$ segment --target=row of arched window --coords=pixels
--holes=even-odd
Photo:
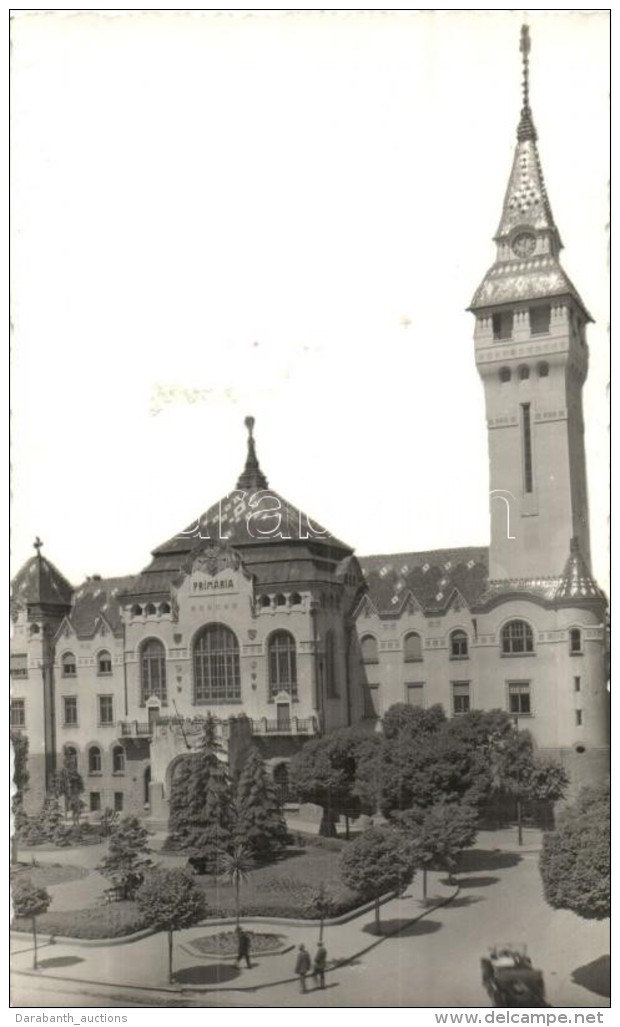
[[[103,770],[103,752],[100,746],[93,744],[87,748],[87,768],[88,774],[101,774]],[[125,750],[120,744],[112,748],[112,774],[123,775],[125,771]],[[66,768],[78,771],[78,752],[76,747],[72,745],[66,745],[63,750],[64,762]]]
[[[140,604],[134,604],[131,609],[131,615],[134,617],[167,615],[171,613],[171,605],[167,602],[163,602],[158,604],[150,603],[142,605]]]
[[[298,606],[302,604],[302,598],[299,593],[293,592],[289,597],[281,593],[274,595],[261,594],[258,598],[258,606],[263,609],[290,606]]]
[[[517,370],[517,376],[519,380],[524,381],[530,379],[530,369],[528,365],[520,365]],[[506,383],[511,381],[512,375],[512,370],[508,367],[502,367],[499,371],[499,378],[501,383]],[[549,363],[542,361],[537,366],[538,378],[545,378],[549,376]]]
[[[62,654],[61,661],[61,675],[65,678],[77,677],[77,663],[76,658],[73,652],[68,651]],[[96,661],[97,675],[108,675],[112,674],[112,658],[110,652],[106,650],[102,650],[97,654]]]
[[[501,630],[500,641],[502,654],[507,655],[529,654],[534,652],[534,638],[532,629],[526,621],[514,620],[507,623]],[[406,634],[403,643],[403,662],[414,662],[423,660],[421,636],[414,632]],[[469,639],[465,631],[458,629],[450,633],[449,645],[451,658],[456,659],[468,658]],[[374,635],[366,634],[360,640],[362,663],[379,663],[378,642]],[[582,634],[580,629],[574,628],[569,631],[569,650],[572,655],[582,654]]]

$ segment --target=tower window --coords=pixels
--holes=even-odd
[[[582,654],[582,637],[580,629],[575,628],[570,630],[570,651],[571,655],[575,655]]]
[[[533,493],[532,455],[531,424],[530,403],[521,405],[522,416],[523,460],[524,489],[525,493]]]
[[[550,305],[536,307],[531,307],[529,311],[530,331],[531,335],[545,334],[549,333],[550,327]]]
[[[574,679],[574,691],[577,693],[581,691],[581,677],[579,676],[575,676]]]
[[[534,648],[533,641],[533,635],[531,627],[524,621],[520,620],[514,620],[507,623],[502,629],[501,636],[502,651],[503,655],[519,655],[533,653]]]
[[[495,342],[512,338],[513,328],[513,314],[512,311],[494,314],[492,318],[493,336]]]
[[[544,361],[538,364],[538,374],[540,378],[545,378],[549,376],[549,364]]]
[[[576,726],[581,726],[583,722],[583,713],[581,709],[576,709],[575,714]]]
[[[522,381],[528,380],[530,376],[530,368],[526,365],[521,365],[519,368],[519,379]]]
[[[506,383],[510,382],[511,378],[511,373],[510,368],[506,367],[502,367],[499,372],[499,378],[501,383]]]

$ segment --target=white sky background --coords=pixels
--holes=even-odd
[[[235,485],[246,451],[245,414],[255,415],[258,455],[270,485],[362,554],[488,543],[488,464],[483,392],[474,364],[473,316],[465,310],[490,263],[514,149],[520,106],[519,12],[344,14],[29,14],[13,20],[13,557],[15,569],[33,553],[32,540],[39,533],[47,555],[74,584],[88,574],[133,574],[148,562],[150,549],[181,530]],[[608,583],[607,375],[608,365],[607,185],[609,161],[609,45],[607,12],[531,12],[531,98],[549,199],[565,246],[563,262],[596,322],[588,331],[591,359],[585,404],[594,572],[604,588]]]

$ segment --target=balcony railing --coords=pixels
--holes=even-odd
[[[256,735],[265,735],[269,734],[278,735],[312,735],[318,733],[318,724],[315,717],[305,718],[299,718],[294,716],[287,720],[281,720],[264,718],[254,719],[251,721],[252,727],[252,733]]]
[[[121,721],[118,723],[119,737],[124,738],[133,738],[142,737],[147,738],[151,736],[153,730],[151,725],[147,722],[141,722],[135,721]]]

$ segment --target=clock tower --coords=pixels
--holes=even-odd
[[[588,367],[586,324],[592,320],[580,296],[559,262],[562,244],[547,195],[537,147],[537,136],[529,101],[529,31],[524,25],[520,34],[523,65],[523,99],[513,163],[496,237],[496,258],[476,292],[470,307],[476,318],[475,335],[476,364],[484,386],[489,446],[491,543],[489,572],[491,580],[561,576],[573,539],[589,565],[589,540],[582,390]]]

